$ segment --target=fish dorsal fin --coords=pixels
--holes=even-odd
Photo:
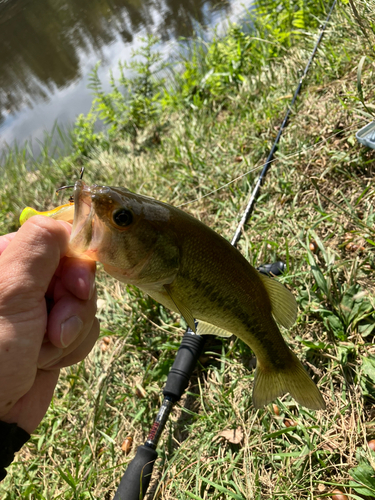
[[[193,315],[191,311],[176,297],[171,288],[171,285],[165,284],[164,288],[175,305],[177,309],[184,318],[186,322],[190,328],[195,334],[196,330],[196,329]]]
[[[195,332],[199,335],[212,335],[225,338],[233,336],[231,335],[233,334],[229,332],[209,323],[200,320],[198,321],[197,332]]]
[[[271,302],[272,314],[277,322],[286,328],[290,328],[295,322],[297,315],[297,304],[293,295],[284,285],[272,278],[270,278],[259,273],[259,275],[266,289]]]

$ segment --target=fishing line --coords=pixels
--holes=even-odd
[[[74,186],[76,185],[66,185],[59,188],[55,191],[56,194],[63,190],[76,187]],[[85,169],[85,168],[83,165],[80,170],[79,179],[82,180]],[[74,195],[71,195],[69,198],[69,202],[72,203],[74,202]]]
[[[359,124],[353,124],[347,127],[346,127],[331,135],[326,138],[322,139],[315,144],[297,152],[286,156],[281,159],[286,160],[307,153],[312,150],[316,152],[323,148],[325,142],[338,135],[353,128],[357,128]],[[262,168],[264,168],[267,163],[266,161],[265,163],[253,168],[246,172],[238,176],[220,187],[192,200],[190,200],[179,205],[176,205],[177,208],[191,204],[201,200],[215,193],[248,175],[253,172],[260,170]],[[281,158],[274,158],[268,163],[273,163]]]
[[[207,193],[201,196],[183,203],[175,206],[178,208],[192,204],[212,195],[221,190],[241,179],[247,176],[251,173],[257,171],[266,166],[267,162],[266,162],[253,168],[222,185],[218,188],[210,191]],[[343,128],[338,131],[319,141],[315,144],[304,149],[298,151],[289,155],[283,157],[282,160],[288,160],[292,158],[303,154],[307,154],[309,151],[314,150],[314,152],[318,152],[324,145],[324,144],[334,137],[343,133],[353,128],[357,128],[359,124],[353,124],[349,126],[344,128]],[[74,188],[74,185],[66,185],[57,189],[56,192],[57,193],[65,189]],[[79,178],[82,180],[85,167],[82,167],[80,173]],[[268,162],[273,163],[281,158],[274,158]]]
[[[167,422],[175,403],[179,401],[188,386],[191,374],[195,368],[205,342],[205,336],[196,335],[188,328],[185,333],[163,390],[164,399],[145,443],[138,448],[135,456],[128,466],[122,478],[113,500],[136,500],[143,499],[147,492],[155,462],[158,456],[156,449],[158,442]],[[276,151],[282,132],[287,124],[291,110],[302,86],[303,81],[319,46],[337,0],[333,0],[331,7],[309,60],[295,92],[270,153],[260,175],[245,211],[238,226],[231,245],[236,246],[241,236],[244,225],[248,220],[252,212],[262,184],[272,162],[273,156]]]
[[[332,4],[324,24],[321,28],[320,34],[317,40],[311,55],[306,66],[295,91],[291,102],[286,113],[283,121],[268,157],[252,193],[248,204],[239,223],[231,243],[235,248],[240,238],[244,227],[252,213],[262,185],[269,169],[275,153],[277,151],[279,142],[284,129],[288,123],[291,112],[293,107],[302,87],[305,78],[311,65],[320,44],[334,8],[338,0],[333,0]]]

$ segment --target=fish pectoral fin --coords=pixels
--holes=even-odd
[[[227,338],[232,336],[232,333],[229,332],[209,323],[205,322],[201,320],[198,320],[197,332],[195,332],[199,335],[213,335],[215,336]]]
[[[266,276],[259,273],[259,275],[266,289],[271,302],[272,313],[276,321],[284,327],[289,329],[294,323],[297,316],[297,304],[293,295],[284,285],[272,278]]]
[[[194,318],[192,312],[181,302],[179,298],[176,297],[172,290],[170,285],[164,285],[164,289],[165,289],[168,295],[175,305],[177,309],[184,318],[186,322],[190,328],[196,334],[196,330]]]
[[[288,363],[286,369],[282,370],[277,370],[270,366],[262,366],[258,361],[256,369],[253,392],[253,404],[255,408],[260,408],[282,395],[289,392],[292,397],[300,404],[306,407],[314,410],[325,409],[326,405],[322,396],[316,385],[310,377],[295,354],[290,351],[291,358]]]

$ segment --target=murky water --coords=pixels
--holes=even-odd
[[[139,36],[151,32],[159,36],[162,42],[161,51],[171,50],[171,43],[180,37],[190,37],[198,26],[212,26],[222,20],[239,17],[250,5],[252,0],[126,0],[26,0],[0,0],[0,149],[4,149],[4,144],[23,144],[25,140],[32,139],[34,143],[43,139],[44,131],[50,131],[56,121],[61,126],[70,126],[79,113],[86,113],[90,108],[92,97],[87,87],[90,72],[98,60],[102,61],[99,74],[103,82],[108,81],[109,68],[116,68],[118,60],[129,60],[133,49],[139,44]]]

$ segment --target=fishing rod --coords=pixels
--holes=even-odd
[[[331,7],[325,21],[324,25],[321,26],[320,33],[303,73],[300,79],[284,118],[264,166],[260,174],[248,204],[244,212],[231,243],[234,246],[236,246],[241,236],[244,226],[249,219],[253,211],[255,204],[260,192],[260,189],[263,184],[266,175],[272,163],[275,152],[277,151],[279,142],[284,129],[287,126],[292,109],[303,85],[303,82],[308,72],[320,44],[334,8],[338,0],[333,0]]]
[[[179,401],[187,387],[192,373],[196,366],[205,344],[206,338],[196,334],[188,327],[184,335],[171,369],[168,375],[166,385],[163,391],[164,399],[146,440],[144,444],[138,447],[135,456],[128,466],[121,480],[113,500],[144,500],[150,482],[154,464],[158,456],[156,449],[159,440],[175,403]],[[288,123],[291,112],[322,39],[337,0],[333,0],[324,24],[320,28],[320,33],[294,94],[262,171],[253,190],[249,201],[238,225],[231,243],[235,248],[240,239],[246,225],[252,213],[262,185],[269,169],[283,132]],[[285,269],[285,264],[281,262],[262,266],[257,269],[264,274],[273,275],[280,275]]]
[[[155,460],[157,459],[156,447],[175,403],[179,401],[188,386],[191,375],[195,368],[202,352],[206,341],[206,336],[197,335],[188,327],[184,335],[171,369],[168,375],[166,385],[163,391],[164,399],[146,440],[144,444],[138,447],[136,455],[125,471],[113,500],[143,500],[149,485]],[[285,264],[280,261],[272,264],[268,264],[258,267],[259,272],[269,276],[276,276],[282,274],[285,270]],[[196,327],[199,322],[195,321]]]

